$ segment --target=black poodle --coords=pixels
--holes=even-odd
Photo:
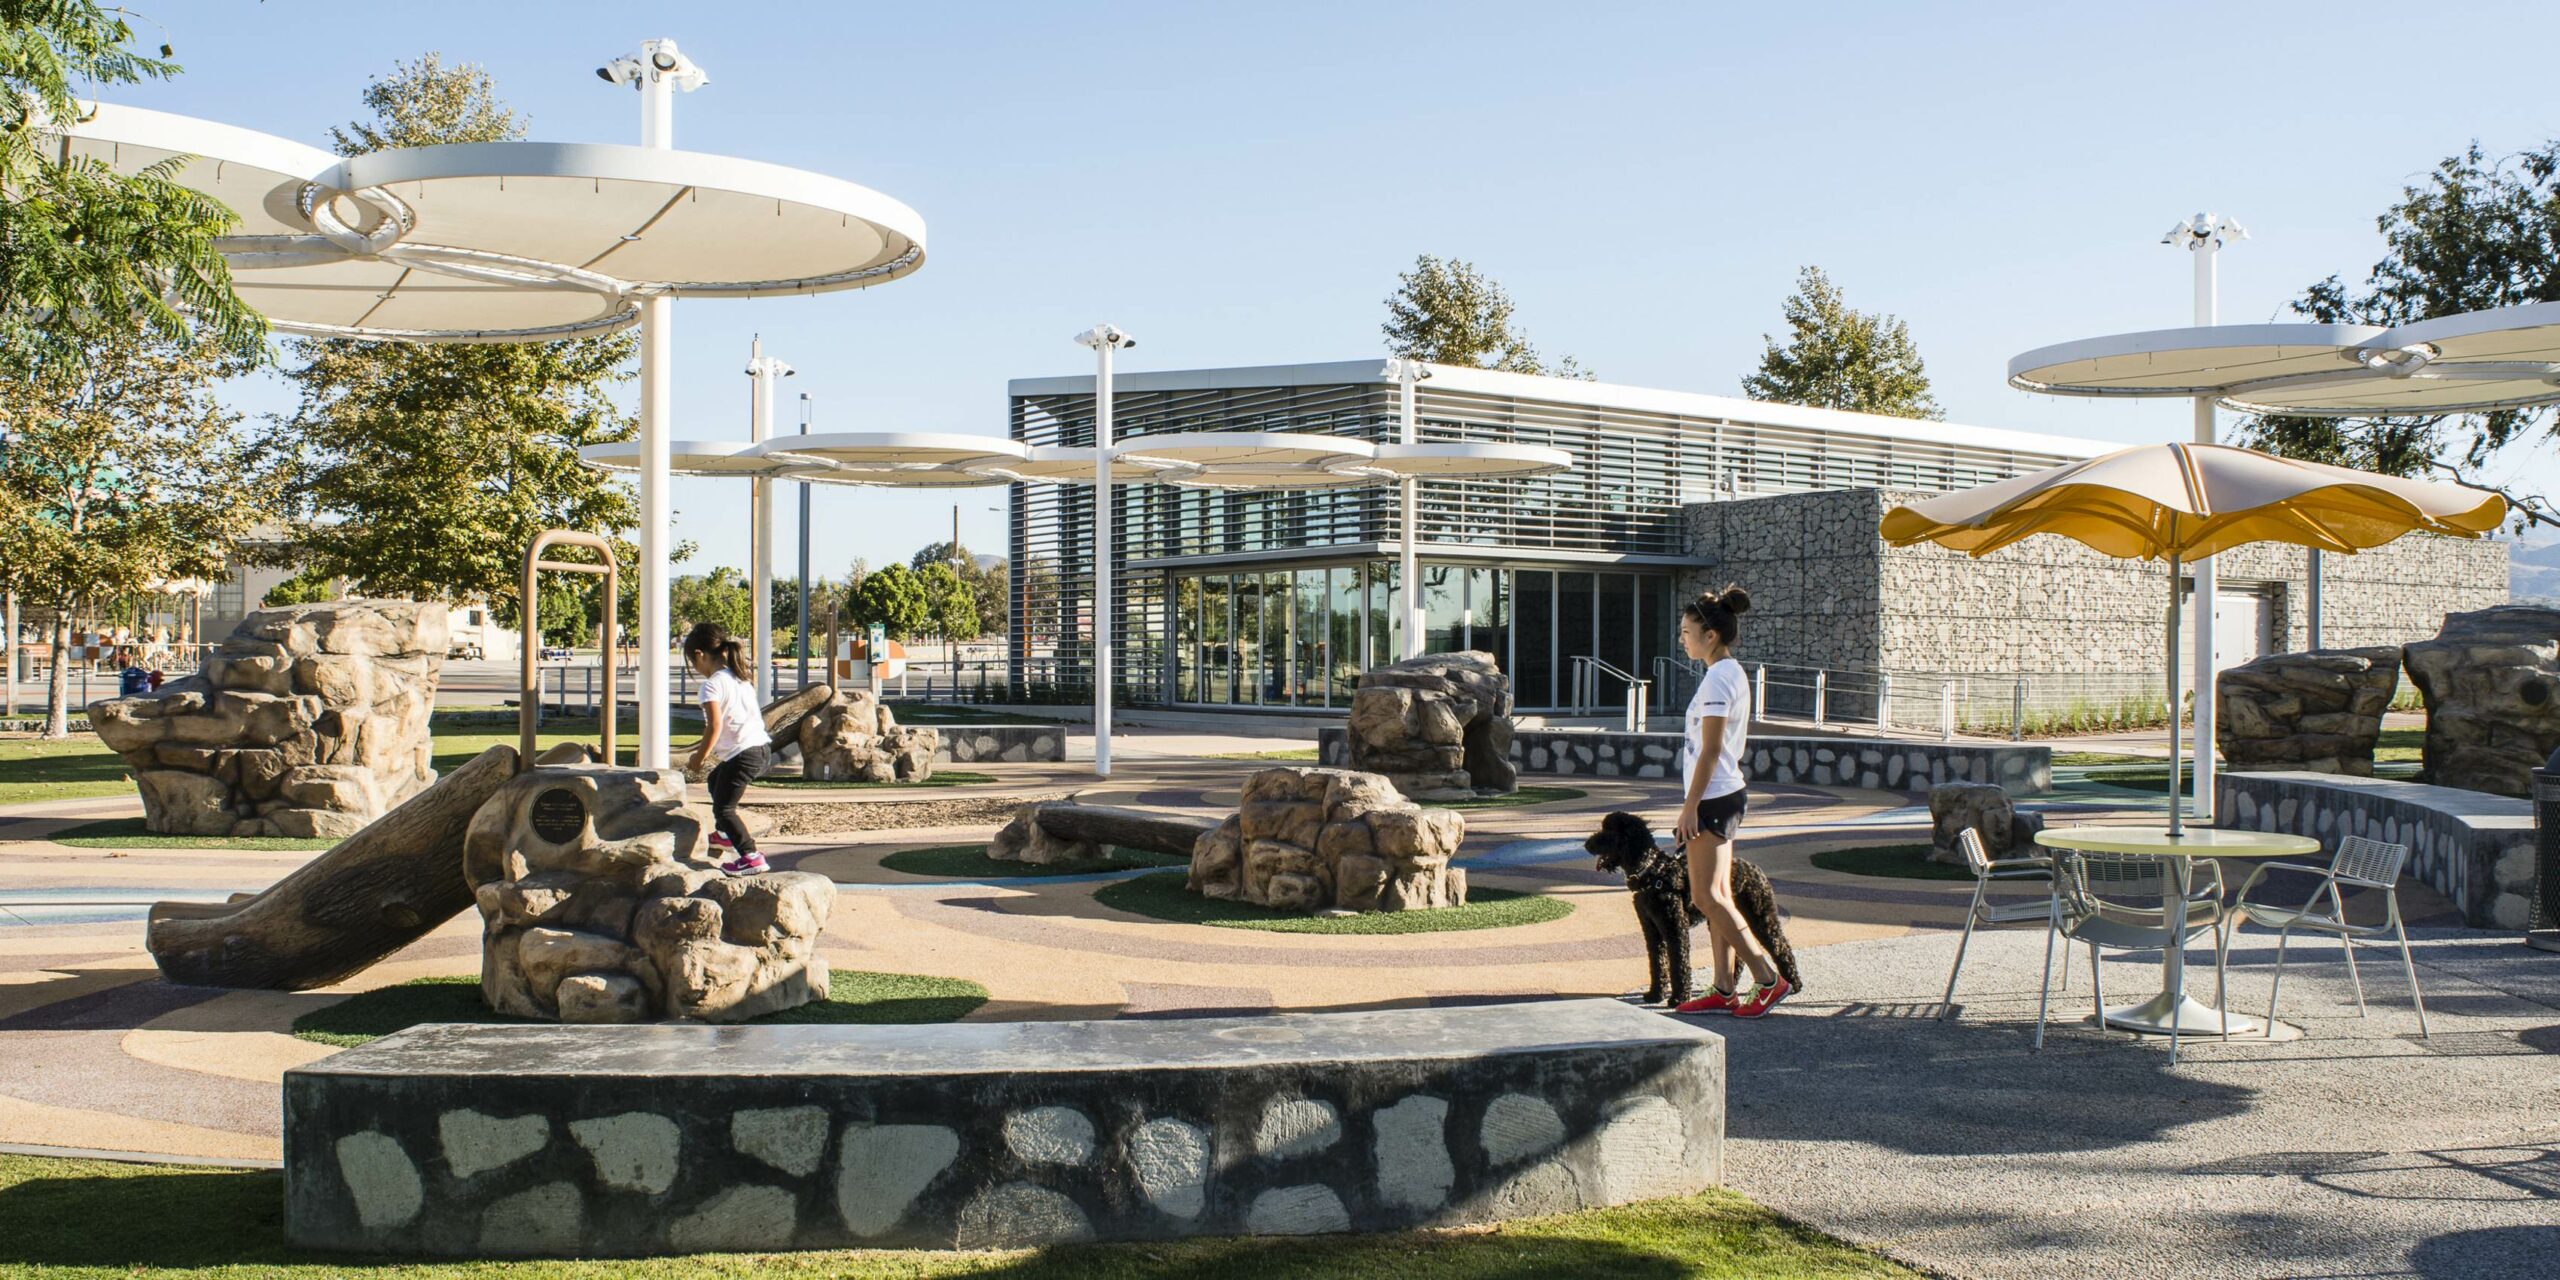
[[[1617,812],[1606,815],[1599,830],[1586,839],[1585,849],[1595,857],[1597,869],[1625,875],[1647,946],[1651,975],[1644,1002],[1677,1005],[1693,996],[1690,928],[1704,918],[1690,899],[1687,861],[1675,851],[1660,848],[1648,823],[1636,814]],[[1735,905],[1748,922],[1753,934],[1792,987],[1801,992],[1804,985],[1777,909],[1773,887],[1761,868],[1737,855],[1731,876]]]

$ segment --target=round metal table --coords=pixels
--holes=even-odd
[[[2173,836],[2165,826],[2143,825],[2092,825],[2048,829],[2037,834],[2037,844],[2055,849],[2151,855],[2169,859],[2176,870],[2173,888],[2163,899],[2164,918],[2171,920],[2176,942],[2163,952],[2161,993],[2141,1004],[2106,1010],[2108,1026],[2139,1033],[2218,1036],[2256,1030],[2255,1021],[2234,1016],[2187,996],[2184,983],[2184,951],[2193,859],[2268,859],[2318,852],[2319,842],[2304,836],[2203,827],[2188,828]]]

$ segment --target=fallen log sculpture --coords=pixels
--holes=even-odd
[[[1218,819],[1065,801],[1038,802],[1023,806],[990,844],[987,857],[1000,861],[1018,861],[1036,865],[1100,858],[1111,847],[1133,848],[1189,858],[1198,839],[1218,826]]]
[[[475,812],[520,769],[516,748],[496,745],[339,843],[261,893],[225,904],[159,903],[149,912],[147,945],[165,978],[180,984],[230,988],[303,990],[340,981],[392,954],[474,904],[473,890],[462,874],[462,840]]]

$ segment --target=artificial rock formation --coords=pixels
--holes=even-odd
[[[1291,767],[1258,771],[1244,785],[1240,811],[1196,840],[1186,887],[1207,897],[1236,899],[1286,911],[1390,911],[1464,905],[1466,899],[1465,870],[1451,865],[1464,833],[1464,822],[1455,811],[1419,808],[1380,775],[1346,770]]]
[[[2037,852],[2033,839],[2044,827],[2041,813],[2018,811],[2011,796],[2000,785],[1958,782],[1938,784],[1928,791],[1932,823],[1932,861],[1963,866],[1965,859],[1957,844],[1958,833],[1969,827],[1978,831],[1986,855],[1995,860],[2019,851]]]
[[[350,600],[253,611],[205,661],[201,672],[148,694],[99,701],[89,708],[90,722],[100,737],[132,767],[150,830],[173,834],[339,838],[352,834],[433,782],[428,722],[448,641],[445,605],[392,600]]]
[[[812,780],[882,782],[929,779],[940,743],[938,730],[897,725],[893,713],[868,690],[838,691],[798,720],[797,737],[803,777]]]
[[[1470,651],[1425,655],[1372,669],[1359,676],[1348,718],[1351,768],[1383,775],[1407,796],[1425,799],[1457,798],[1478,793],[1509,793],[1517,788],[1517,773],[1508,760],[1513,702],[1509,682],[1490,653]]]
[[[2400,650],[2386,647],[2276,654],[2221,672],[2217,679],[2217,745],[2225,767],[2234,770],[2294,770],[2371,776],[2384,713],[2395,694],[2400,668]]]
[[[1212,819],[1132,808],[1084,804],[1070,799],[1032,802],[1021,806],[988,846],[988,859],[1039,865],[1102,859],[1114,846],[1188,857],[1201,836],[1218,824]]]
[[[2528,795],[2530,776],[2560,744],[2560,609],[2527,605],[2505,605],[2447,616],[2437,639],[2406,645],[2402,659],[2426,706],[2423,778],[2433,784],[2514,796]]]
[[[834,901],[834,886],[825,876],[793,872],[726,878],[706,859],[708,812],[687,802],[684,781],[678,772],[572,765],[531,768],[501,789],[474,815],[462,849],[463,870],[484,921],[483,996],[493,1010],[514,1016],[594,1023],[686,1019],[730,1023],[825,998],[830,975],[817,943]]]

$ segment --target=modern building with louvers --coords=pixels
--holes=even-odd
[[[1420,440],[1517,442],[1564,448],[1576,459],[1572,469],[1539,478],[1421,483],[1418,551],[1426,650],[1489,650],[1512,676],[1524,711],[1587,705],[1676,664],[1676,608],[1714,570],[1720,554],[1701,548],[1693,508],[1741,499],[1828,490],[1946,490],[1974,486],[2098,453],[2108,446],[2082,440],[1577,380],[1436,365],[1418,390]],[[1125,704],[1199,708],[1321,709],[1347,706],[1356,674],[1402,652],[1396,487],[1238,492],[1147,483],[1114,489],[1115,686]],[[1379,358],[1315,364],[1124,374],[1115,379],[1115,439],[1198,431],[1318,433],[1382,442],[1397,439],[1399,392]],[[1013,679],[1069,699],[1091,692],[1093,488],[1016,484],[1011,493]],[[1010,435],[1032,445],[1091,445],[1095,384],[1090,376],[1020,379],[1009,384]]]

